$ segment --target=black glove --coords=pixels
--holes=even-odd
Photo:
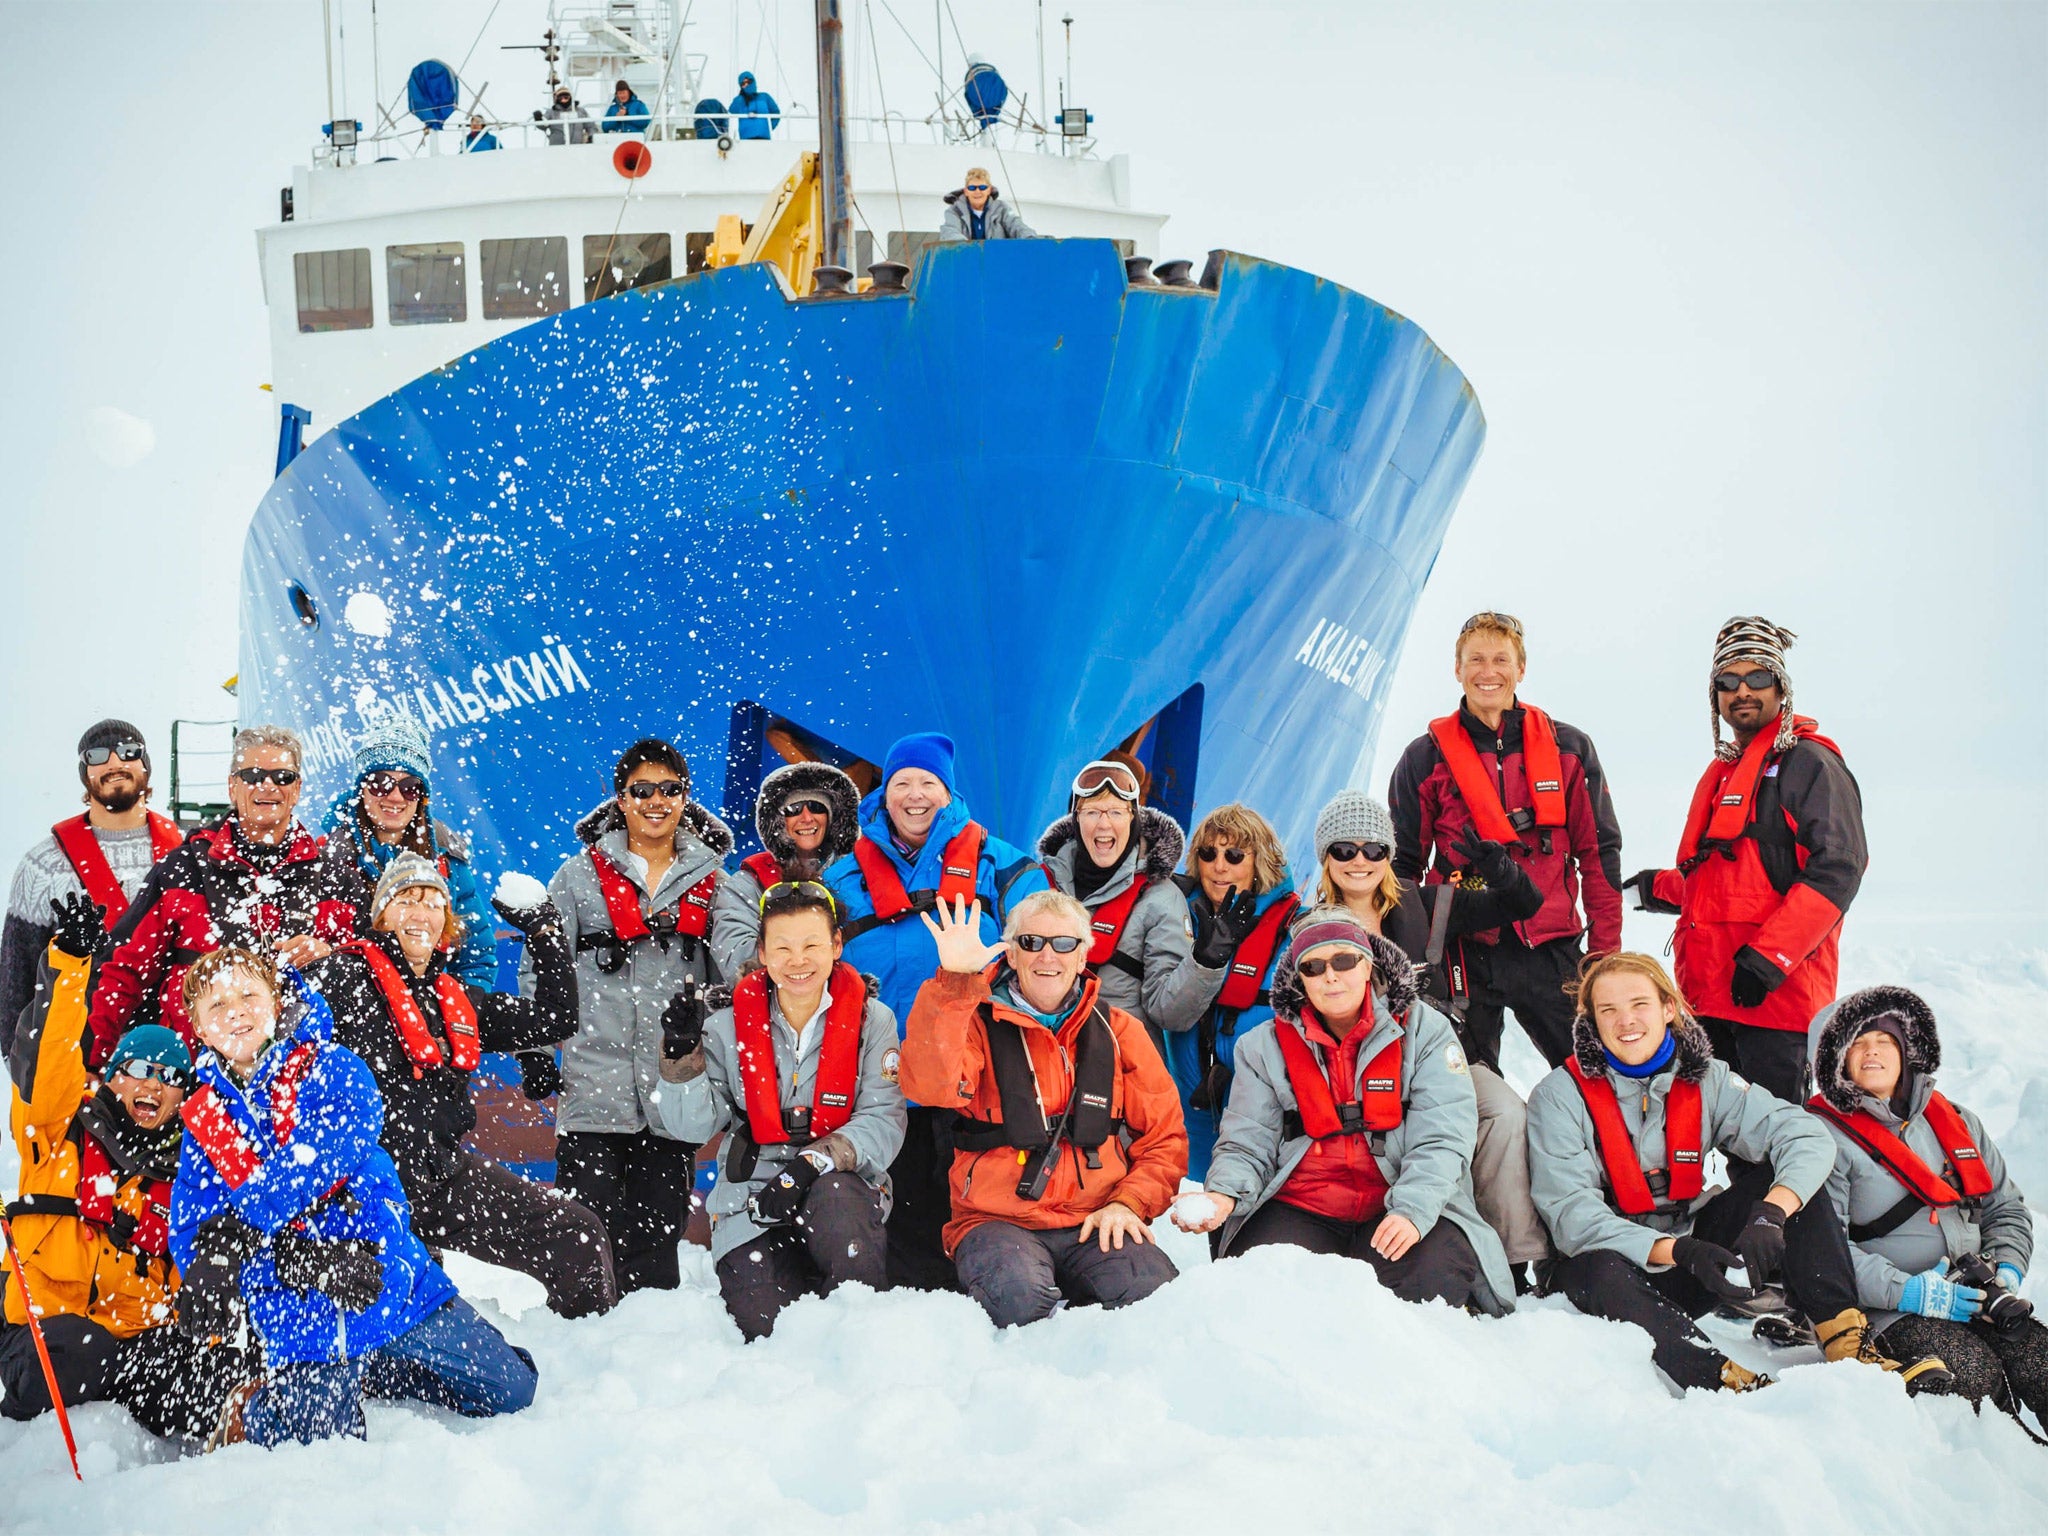
[[[662,1051],[664,1058],[672,1061],[681,1060],[695,1053],[701,1046],[709,989],[703,983],[693,980],[685,982],[665,1007],[662,1017]]]
[[[1730,997],[1737,1007],[1748,1009],[1758,1007],[1785,981],[1785,974],[1753,947],[1744,946],[1735,957],[1730,983]]]
[[[90,959],[107,939],[103,908],[94,903],[83,891],[49,902],[55,920],[52,941],[60,952],[75,959]]]
[[[1196,962],[1206,968],[1215,969],[1229,965],[1239,945],[1256,925],[1258,918],[1256,911],[1257,898],[1250,890],[1225,895],[1213,912],[1197,915],[1198,930],[1193,951]]]
[[[1735,1240],[1735,1247],[1747,1270],[1752,1287],[1761,1288],[1781,1273],[1786,1244],[1784,1225],[1788,1217],[1780,1206],[1770,1200],[1759,1200],[1753,1207],[1747,1222]]]
[[[195,1234],[192,1264],[181,1271],[177,1300],[177,1326],[183,1334],[200,1342],[227,1341],[235,1337],[246,1314],[239,1283],[242,1266],[263,1244],[263,1235],[229,1210],[202,1222]]]
[[[562,1090],[562,1076],[552,1051],[520,1052],[516,1058],[520,1067],[522,1093],[530,1100],[538,1102],[555,1096]]]
[[[1660,872],[1655,867],[1639,871],[1622,882],[1622,890],[1635,890],[1638,911],[1675,915],[1682,910],[1679,906],[1662,900],[1655,895],[1654,888],[1656,879]]]
[[[800,1155],[779,1170],[776,1176],[749,1197],[748,1210],[755,1223],[764,1227],[783,1225],[794,1221],[807,1193],[823,1171],[810,1155]]]
[[[289,1229],[279,1232],[272,1240],[273,1263],[280,1283],[299,1292],[317,1291],[331,1298],[348,1312],[365,1312],[380,1298],[385,1283],[379,1243],[365,1239],[321,1240]]]
[[[1453,845],[1453,851],[1460,855],[1466,866],[1476,871],[1490,889],[1498,890],[1513,883],[1514,865],[1508,845],[1481,838],[1475,826],[1468,824],[1459,838]]]
[[[1233,1070],[1220,1060],[1216,1060],[1189,1096],[1189,1107],[1220,1114],[1227,1103],[1233,1078]]]
[[[1681,1236],[1674,1240],[1672,1255],[1675,1266],[1689,1273],[1708,1291],[1722,1300],[1738,1302],[1751,1300],[1755,1293],[1751,1288],[1736,1284],[1728,1278],[1727,1271],[1743,1265],[1744,1261],[1738,1254],[1721,1247],[1690,1236]]]
[[[544,900],[532,907],[514,909],[493,896],[491,903],[492,908],[508,925],[530,940],[551,929],[559,932],[561,925],[560,915],[551,900]]]

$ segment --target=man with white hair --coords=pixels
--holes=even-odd
[[[985,168],[976,166],[968,171],[962,188],[945,195],[946,208],[939,237],[941,242],[981,241],[987,239],[1037,239],[1037,234],[1009,204],[1003,201]]]
[[[158,863],[111,934],[112,951],[95,971],[90,1020],[89,1065],[98,1068],[131,1022],[161,1022],[190,1044],[191,1029],[182,998],[183,973],[199,956],[226,945],[248,948],[283,966],[303,967],[356,934],[368,889],[352,861],[327,857],[324,839],[315,836],[294,815],[302,789],[302,746],[295,733],[274,725],[257,725],[237,731],[227,787],[232,813],[218,824],[200,829]]]

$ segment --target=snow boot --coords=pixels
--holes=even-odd
[[[1776,1383],[1774,1377],[1748,1369],[1731,1359],[1725,1359],[1720,1371],[1722,1389],[1734,1392],[1751,1392]]]
[[[1849,1307],[1827,1321],[1815,1323],[1815,1334],[1829,1362],[1851,1361],[1874,1365],[1887,1372],[1898,1373],[1909,1394],[1946,1395],[1954,1390],[1955,1378],[1941,1358],[1928,1353],[1906,1361],[1895,1360],[1879,1349],[1863,1311]]]
[[[204,1453],[211,1453],[231,1444],[245,1443],[244,1411],[248,1402],[263,1385],[261,1378],[245,1382],[231,1393],[223,1406],[219,1421],[204,1447]]]

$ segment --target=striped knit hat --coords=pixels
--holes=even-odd
[[[1709,677],[1709,700],[1716,757],[1730,762],[1740,757],[1740,748],[1733,740],[1723,740],[1718,693],[1713,680],[1720,672],[1744,665],[1760,666],[1772,672],[1782,693],[1775,743],[1776,751],[1788,750],[1794,740],[1793,689],[1784,653],[1796,641],[1796,634],[1759,616],[1736,616],[1725,622],[1717,635]]]

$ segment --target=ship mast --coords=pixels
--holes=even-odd
[[[819,166],[823,221],[822,264],[851,271],[853,235],[852,197],[846,120],[844,46],[840,0],[816,0],[820,158]]]

